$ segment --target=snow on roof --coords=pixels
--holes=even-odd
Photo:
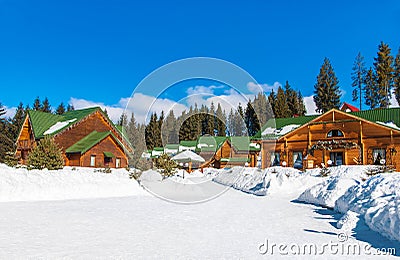
[[[59,122],[58,122],[53,125],[48,129],[44,132],[44,136],[45,135],[51,134],[65,127],[69,124],[77,120],[77,118],[75,118],[70,120]]]
[[[400,127],[396,125],[393,121],[385,122],[376,121],[376,123],[392,128],[399,130],[400,130]]]
[[[282,126],[284,127],[278,129],[269,127],[265,129],[262,133],[262,135],[272,135],[270,134],[279,135],[284,135],[292,131],[300,126],[301,125],[295,124],[288,124],[290,125]]]

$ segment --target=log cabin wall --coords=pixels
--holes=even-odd
[[[20,163],[25,164],[27,163],[27,158],[28,154],[36,145],[34,136],[32,128],[28,117],[26,117],[24,122],[18,139],[16,145],[17,145],[16,156],[18,158],[19,158]]]
[[[116,137],[120,136],[115,131],[105,119],[99,111],[94,112],[84,119],[78,122],[69,129],[66,130],[55,136],[55,140],[59,145],[63,152],[69,147],[92,132],[94,131],[101,132],[112,131]]]
[[[303,158],[306,156],[308,150],[318,141],[330,141],[330,140],[350,142],[357,144],[356,148],[347,149],[343,148],[335,148],[331,150],[314,150],[314,156],[317,159],[313,165],[320,165],[327,162],[331,157],[331,153],[338,153],[343,154],[343,159],[342,163],[346,165],[367,164],[374,164],[373,151],[377,149],[384,149],[386,164],[394,165],[399,172],[400,168],[400,154],[396,153],[400,150],[400,132],[378,124],[349,116],[343,113],[337,113],[331,112],[321,116],[316,120],[304,125],[280,138],[277,142],[275,146],[271,140],[266,140],[262,141],[262,169],[271,166],[271,153],[275,152],[281,155],[280,159],[281,163],[285,160],[288,166],[293,166],[293,152],[302,152]],[[342,132],[344,136],[335,136],[329,137],[328,133],[333,130],[337,130]]]
[[[120,160],[120,168],[124,168],[128,165],[128,161],[126,156],[124,152],[110,135],[103,140],[94,146],[89,150],[82,155],[80,160],[81,166],[86,167],[91,167],[91,156],[95,156],[95,167],[105,167],[116,168],[116,159],[119,158]],[[116,156],[110,160],[107,165],[105,162],[105,158],[103,152],[105,151],[113,153]]]

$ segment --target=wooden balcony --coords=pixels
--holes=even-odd
[[[17,144],[17,150],[29,150],[33,148],[34,142],[35,141],[29,140],[19,140]]]

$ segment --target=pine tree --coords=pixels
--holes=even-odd
[[[67,108],[67,112],[74,111],[75,109],[73,105],[69,104],[68,104]],[[104,112],[107,116],[107,111],[105,110],[104,111]]]
[[[64,103],[62,101],[57,108],[55,112],[56,112],[56,114],[60,115],[64,114],[66,110],[65,107]]]
[[[145,132],[145,127],[142,125],[137,123],[134,113],[132,112],[131,117],[126,130],[127,136],[129,140],[133,147],[134,152],[129,158],[129,165],[137,169],[143,170],[147,170],[151,167],[151,163],[144,158],[142,158],[142,154],[146,151]]]
[[[288,100],[287,102],[287,97],[285,94],[284,90],[279,86],[276,97],[275,106],[275,117],[278,118],[282,118],[291,117],[291,112],[289,109]]]
[[[232,108],[231,107],[229,114],[228,113],[227,124],[228,136],[233,136],[234,130],[234,113]]]
[[[365,87],[364,94],[365,100],[365,104],[368,106],[372,109],[377,108],[379,105],[379,101],[380,99],[378,93],[378,89],[377,85],[376,76],[371,67],[367,72],[365,76],[365,81],[364,79]]]
[[[14,143],[12,135],[12,131],[11,133],[10,128],[11,125],[8,119],[4,117],[6,113],[7,112],[5,107],[0,103],[0,162],[4,162],[6,158],[8,152],[12,152],[15,150]]]
[[[158,117],[156,113],[152,113],[149,123],[146,127],[145,132],[145,137],[147,149],[151,150],[155,148],[153,147],[158,147],[162,146],[161,133],[158,120]]]
[[[18,137],[20,131],[24,122],[24,121],[26,114],[24,107],[22,102],[20,102],[18,106],[15,114],[11,122],[12,122],[12,136],[14,141],[16,141]]]
[[[155,160],[155,166],[164,178],[174,175],[174,174],[177,170],[177,166],[178,166],[175,161],[171,160],[171,158],[166,154],[162,154],[160,157]]]
[[[166,118],[165,123],[163,126],[163,131],[162,129],[163,136],[163,140],[167,143],[177,144],[179,141],[179,136],[177,126],[177,120],[176,118],[173,110],[170,110],[170,111],[167,117]]]
[[[126,113],[123,112],[120,117],[118,121],[117,120],[117,125],[122,126],[124,128],[126,128],[128,123],[128,119]]]
[[[394,70],[392,66],[393,61],[393,57],[391,55],[391,50],[387,44],[381,42],[378,48],[377,58],[374,58],[374,64],[377,86],[379,102],[379,107],[383,108],[384,107],[388,107],[390,104],[391,91],[393,86],[393,72]]]
[[[273,114],[275,115],[275,111],[276,107],[275,102],[276,104],[276,95],[273,89],[272,89],[268,97],[268,101],[272,109]]]
[[[5,120],[3,116],[5,115],[7,111],[6,110],[6,109],[2,104],[0,101],[0,119],[3,123],[4,121]]]
[[[362,56],[360,52],[359,52],[355,59],[352,69],[351,80],[352,78],[352,86],[354,89],[352,93],[352,100],[355,101],[359,100],[359,109],[362,110],[362,101],[365,78],[365,76],[367,71],[365,67],[364,57]]]
[[[394,67],[393,82],[393,86],[395,94],[395,97],[399,105],[400,105],[400,47],[394,61]]]
[[[212,101],[210,108],[208,116],[207,125],[207,134],[214,136],[215,134],[215,107],[213,102]]]
[[[300,90],[299,92],[298,90],[297,99],[297,104],[295,114],[297,114],[299,116],[304,116],[306,112],[306,110],[303,97]]]
[[[237,111],[235,114],[235,132],[234,136],[240,136],[247,135],[246,125],[245,120],[245,113],[240,103],[239,103]]]
[[[49,136],[45,136],[44,138],[40,140],[37,146],[29,153],[28,158],[28,164],[29,168],[34,169],[42,169],[46,168],[52,170],[62,169],[64,164],[63,158],[61,150],[55,142],[53,138]]]
[[[51,113],[51,106],[47,97],[46,97],[43,102],[42,104],[41,111],[48,113]]]
[[[226,117],[223,111],[222,112],[222,108],[220,104],[221,103],[218,103],[216,113],[216,131],[218,136],[226,136]]]
[[[335,74],[332,66],[328,58],[325,58],[323,64],[320,69],[319,75],[317,77],[317,81],[314,87],[315,89],[313,98],[317,108],[315,112],[320,112],[324,113],[328,111],[333,108],[339,108],[340,104],[340,100],[341,94],[338,84],[339,82]]]
[[[260,126],[258,118],[252,106],[250,101],[248,101],[245,112],[245,118],[244,120],[246,125],[247,131],[248,136],[253,136],[260,130]]]
[[[42,111],[42,105],[40,100],[39,97],[36,97],[35,101],[34,99],[33,110],[38,111]]]

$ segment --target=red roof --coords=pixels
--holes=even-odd
[[[341,107],[340,110],[347,112],[355,112],[360,110],[356,107],[345,102],[344,102]],[[349,110],[351,111],[348,111]]]

